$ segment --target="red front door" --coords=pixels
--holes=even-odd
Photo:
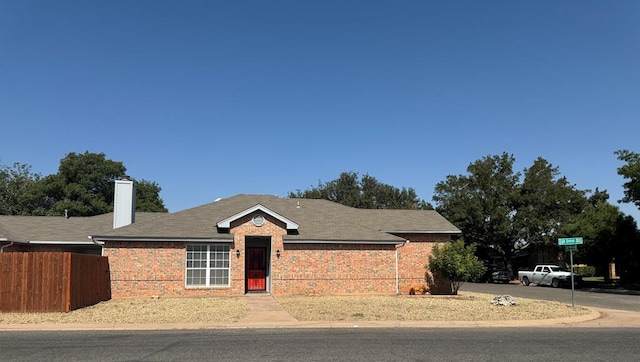
[[[266,247],[248,247],[247,250],[246,273],[247,287],[247,291],[266,291],[266,273],[267,269],[266,256]]]

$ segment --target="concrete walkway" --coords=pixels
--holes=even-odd
[[[245,299],[249,312],[247,316],[238,322],[238,327],[265,327],[263,326],[278,327],[293,326],[299,322],[292,316],[279,304],[275,300],[269,293],[250,293],[245,295]]]

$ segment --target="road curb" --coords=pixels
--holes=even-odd
[[[142,324],[0,324],[0,331],[63,331],[136,330],[171,330],[186,329],[190,330],[207,329],[306,329],[317,328],[321,329],[334,328],[432,328],[480,328],[511,327],[539,327],[562,326],[573,326],[580,323],[595,320],[601,317],[601,313],[594,309],[589,308],[591,313],[579,316],[553,319],[529,320],[517,321],[513,320],[503,321],[366,321],[352,322],[330,321],[316,321],[304,322],[304,321],[237,323],[230,324],[190,323]]]

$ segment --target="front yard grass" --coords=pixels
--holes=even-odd
[[[208,298],[117,298],[66,313],[0,313],[0,324],[34,324],[53,323],[68,324],[72,323],[89,324],[106,324],[115,323],[124,324],[163,323],[231,323],[236,322],[248,314],[248,308],[243,297],[212,297]]]
[[[301,321],[491,321],[551,319],[584,315],[590,312],[587,308],[579,307],[572,308],[570,304],[543,301],[521,298],[516,298],[517,306],[495,306],[490,303],[494,295],[465,292],[457,296],[360,296],[356,297],[348,296],[276,296],[277,302],[294,317]]]
[[[431,296],[427,295],[399,296],[275,296],[275,300],[295,318],[301,321],[493,321],[550,319],[577,316],[589,313],[588,309],[580,307],[573,308],[568,304],[517,298],[517,306],[495,306],[490,303],[494,295],[464,292],[457,296]],[[245,299],[241,297],[211,297],[207,298],[126,298],[114,299],[67,313],[0,313],[0,324],[67,324],[71,323],[90,324],[201,323],[232,324],[247,316],[249,311]]]

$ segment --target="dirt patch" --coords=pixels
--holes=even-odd
[[[275,299],[294,317],[300,321],[493,321],[550,319],[579,316],[590,313],[589,309],[581,307],[573,308],[569,305],[555,302],[549,302],[520,298],[516,298],[516,306],[504,306],[492,305],[493,295],[466,292],[454,297],[414,296],[371,296],[361,297],[339,296],[325,297],[321,296],[313,297],[285,297],[279,296]]]
[[[229,323],[236,322],[248,314],[248,309],[243,297],[214,297],[212,298],[128,298],[114,299],[91,306],[66,313],[0,313],[0,323],[7,324],[74,323],[90,324],[111,323],[137,324],[142,323]]]
[[[490,304],[495,295],[463,292],[460,296],[315,296],[292,297],[276,296],[276,300],[289,313],[299,321],[493,321],[549,319],[571,317],[588,314],[590,310],[580,307],[573,308],[566,304],[516,298],[516,306],[498,306]],[[233,324],[248,315],[248,308],[244,297],[212,297],[210,298],[129,298],[115,299],[67,313],[0,313],[0,324],[30,324],[57,323],[102,324],[107,323],[130,324],[155,323],[224,323]]]

